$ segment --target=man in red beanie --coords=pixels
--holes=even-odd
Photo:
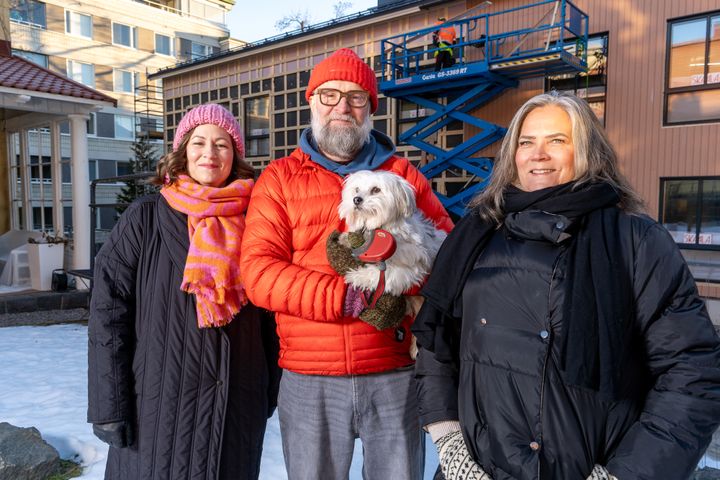
[[[316,65],[310,78],[306,96],[311,105],[312,123],[302,134],[299,146],[290,156],[273,161],[260,176],[251,199],[242,246],[241,270],[249,299],[257,305],[275,312],[281,347],[279,363],[283,369],[278,408],[287,473],[290,480],[347,479],[357,437],[363,443],[364,477],[399,480],[422,479],[424,459],[424,439],[418,419],[412,358],[409,354],[411,315],[374,325],[358,318],[363,310],[362,292],[348,286],[329,264],[325,243],[334,230],[344,230],[337,213],[344,176],[360,170],[387,170],[406,178],[415,188],[418,208],[440,228],[449,231],[453,224],[423,175],[405,159],[394,155],[395,147],[389,137],[372,129],[370,116],[377,108],[377,83],[373,70],[350,49],[340,49]]]

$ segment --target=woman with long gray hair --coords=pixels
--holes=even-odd
[[[416,367],[421,420],[438,447],[441,469],[447,479],[688,479],[720,421],[720,342],[686,264],[671,237],[660,225],[642,213],[642,201],[619,171],[617,157],[603,129],[584,99],[553,92],[536,96],[525,103],[513,118],[499,153],[490,184],[471,204],[471,209],[450,234],[440,252],[423,294],[427,299],[413,327],[420,348]]]

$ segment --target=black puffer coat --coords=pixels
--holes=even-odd
[[[189,245],[187,217],[171,208],[159,194],[134,202],[123,215],[96,258],[89,328],[89,398],[88,421],[94,423],[129,421],[135,428],[135,443],[129,448],[110,448],[106,471],[106,479],[248,479],[257,477],[266,420],[275,405],[279,373],[276,360],[278,348],[273,319],[254,306],[248,304],[227,327],[198,329],[194,296],[179,290]]]
[[[632,354],[624,367],[637,380],[628,399],[615,402],[602,400],[596,391],[566,384],[558,367],[560,355],[558,338],[567,323],[562,316],[569,241],[554,243],[531,233],[552,231],[555,215],[522,217],[520,225],[506,225],[494,233],[467,280],[463,292],[463,317],[454,333],[445,339],[459,355],[455,362],[441,364],[432,352],[421,348],[417,368],[422,425],[459,418],[464,437],[475,460],[496,480],[518,479],[582,480],[591,472],[594,463],[604,465],[621,480],[680,480],[690,475],[720,421],[720,343],[679,250],[664,229],[648,218],[621,214],[619,234],[625,258],[631,262],[634,315]],[[441,315],[426,302],[420,315]]]

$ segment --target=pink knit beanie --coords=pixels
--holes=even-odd
[[[217,104],[205,104],[194,108],[187,112],[182,118],[177,127],[174,137],[173,146],[173,150],[178,150],[180,144],[185,136],[197,126],[205,124],[213,124],[225,130],[230,136],[233,142],[235,149],[239,154],[240,158],[244,158],[245,150],[243,136],[239,123],[228,110]]]
[[[349,49],[345,48],[341,48],[315,66],[311,73],[308,86],[306,92],[306,98],[310,103],[310,98],[317,87],[328,81],[338,80],[354,82],[359,85],[370,94],[371,108],[371,114],[376,111],[378,104],[378,89],[376,77],[373,71],[356,53]]]

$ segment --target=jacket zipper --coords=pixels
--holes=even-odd
[[[543,441],[543,420],[544,392],[547,379],[546,379],[548,363],[554,338],[550,315],[551,301],[551,296],[555,282],[555,278],[559,262],[563,252],[562,250],[558,255],[554,262],[553,268],[550,280],[550,284],[548,292],[548,300],[547,307],[548,311],[546,317],[546,328],[548,332],[546,351],[542,369],[540,392],[539,418],[540,428],[540,449],[544,448]],[[538,457],[537,470],[537,478],[540,479],[540,461]]]

